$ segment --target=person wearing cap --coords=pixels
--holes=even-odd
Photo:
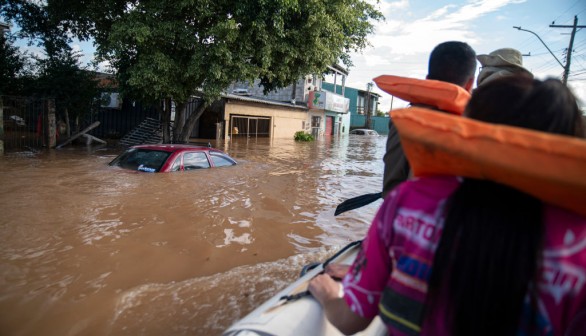
[[[481,70],[477,78],[477,86],[479,86],[495,79],[516,74],[525,75],[534,78],[530,71],[523,67],[522,53],[514,48],[500,48],[488,54],[478,55],[477,58],[481,65]]]

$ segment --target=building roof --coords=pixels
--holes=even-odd
[[[364,93],[364,94],[368,92],[367,90],[359,89],[347,86],[345,86],[345,89],[348,90],[355,90],[360,93]],[[379,98],[383,96],[373,91],[370,91],[371,96],[375,96]],[[325,80],[322,84],[322,89],[329,91],[329,90],[323,88],[323,84],[325,84],[333,86],[334,84],[335,83],[325,82]],[[340,85],[335,85],[338,86]]]
[[[349,73],[347,69],[338,64],[333,64],[332,66],[328,66],[328,68],[331,72],[343,74],[343,75],[348,76]]]
[[[228,94],[223,94],[222,97],[230,99],[263,104],[280,106],[299,109],[302,110],[307,110],[307,106],[302,105],[298,105],[286,102],[282,102],[273,100],[265,99],[258,97],[254,97],[242,95]]]

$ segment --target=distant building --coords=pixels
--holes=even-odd
[[[322,82],[322,90],[327,91],[335,92],[339,94],[343,93],[344,97],[349,98],[349,105],[350,129],[363,128],[367,128],[367,120],[366,111],[370,111],[370,128],[375,130],[379,133],[384,134],[388,134],[388,117],[377,117],[376,115],[378,108],[379,100],[382,96],[380,94],[366,90],[364,90],[348,87],[347,86],[343,92],[341,88],[333,83]]]
[[[231,85],[225,98],[234,101],[234,96],[241,97],[243,102],[246,98],[259,104],[266,104],[273,105],[277,103],[281,103],[283,108],[288,105],[296,110],[302,107],[305,114],[300,120],[297,114],[293,115],[290,123],[282,124],[281,127],[288,126],[283,130],[275,124],[268,136],[275,137],[292,137],[295,132],[303,130],[317,137],[324,136],[347,134],[350,128],[349,100],[340,94],[322,90],[322,80],[320,75],[307,75],[291,85],[273,92],[265,94],[258,81],[252,82],[236,82]],[[232,134],[236,123],[243,118],[249,119],[258,116],[265,117],[259,105],[256,111],[252,109],[231,112],[229,119],[225,119],[226,123],[226,134],[240,136],[241,131],[238,127],[239,134]],[[329,68],[330,74],[334,75],[336,81],[339,76],[342,84],[338,87],[343,92],[345,79],[349,72],[337,65]],[[276,121],[287,114],[283,112],[270,118]]]

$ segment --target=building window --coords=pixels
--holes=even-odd
[[[364,107],[365,103],[364,96],[360,96],[359,94],[357,101],[357,113],[360,114],[364,114]]]
[[[321,119],[321,117],[317,116],[312,116],[312,127],[320,127]]]

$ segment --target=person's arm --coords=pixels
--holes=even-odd
[[[381,229],[392,222],[385,220],[385,215],[393,216],[394,211],[389,212],[389,207],[393,208],[396,203],[390,198],[383,202],[368,231],[366,238],[362,241],[361,248],[349,271],[337,270],[346,273],[343,283],[346,287],[342,289],[341,284],[334,281],[328,273],[333,273],[332,269],[326,269],[326,274],[319,275],[310,281],[309,290],[316,299],[320,302],[329,321],[343,333],[352,334],[365,329],[378,313],[378,305],[382,291],[386,285],[392,270],[392,262],[388,250],[392,236],[387,232],[383,238]]]
[[[325,273],[329,275],[333,278],[337,280],[340,280],[344,278],[350,268],[351,265],[344,264],[338,263],[332,262],[334,263],[329,263],[325,268]]]
[[[398,185],[409,178],[410,167],[401,145],[399,134],[391,119],[389,122],[389,131],[387,139],[385,156],[383,158],[384,164],[383,187],[383,198],[387,196],[388,193]]]
[[[327,319],[340,331],[346,335],[354,334],[368,327],[372,319],[364,318],[354,313],[343,299],[343,288],[341,283],[334,281],[328,274],[320,274],[310,281],[309,286],[309,290],[315,298],[319,301],[323,308]]]

